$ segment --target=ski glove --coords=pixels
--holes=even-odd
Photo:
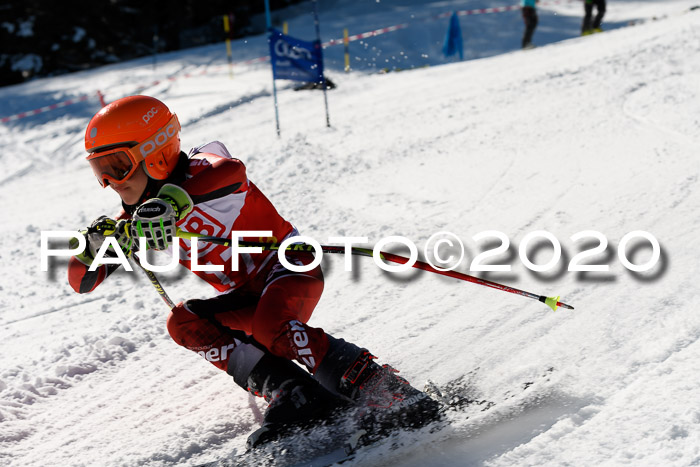
[[[149,199],[137,208],[132,218],[132,236],[146,238],[148,248],[158,250],[166,250],[176,235],[176,222],[182,219],[192,211],[193,203],[186,191],[176,185],[166,184],[160,190],[157,198]]]
[[[123,219],[116,221],[103,215],[91,223],[90,227],[81,231],[86,240],[87,246],[84,251],[75,257],[87,266],[91,265],[97,253],[107,237],[115,237],[123,253],[128,257],[136,250],[136,246],[130,234],[130,227],[129,222]],[[111,245],[105,252],[105,256],[112,257],[116,257],[116,253]],[[71,248],[77,247],[77,239],[71,239]]]

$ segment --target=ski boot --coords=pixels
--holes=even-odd
[[[361,407],[365,408],[366,416],[362,422],[373,431],[390,431],[396,428],[404,428],[417,429],[441,418],[442,412],[441,405],[426,394],[413,387],[404,379],[397,375],[398,371],[387,365],[381,366],[374,361],[375,357],[366,349],[360,348],[353,344],[328,336],[330,344],[329,350],[317,369],[315,376],[324,387],[334,393],[353,401]]]
[[[266,352],[251,344],[243,344],[236,346],[230,357],[227,372],[232,375],[237,384],[253,394],[264,398],[269,404],[264,414],[262,426],[247,438],[247,449],[252,449],[270,441],[289,435],[296,431],[305,429],[334,418],[343,408],[348,406],[347,402],[326,390],[307,372],[293,362]]]

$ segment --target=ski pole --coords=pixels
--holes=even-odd
[[[171,311],[176,306],[162,286],[155,273],[145,268],[136,255],[130,255],[134,262],[144,271],[154,287]],[[228,328],[224,326],[213,318],[209,321],[223,333],[232,336],[242,343],[252,344],[265,351],[265,348],[259,344],[251,337],[247,335],[244,331]]]
[[[536,294],[498,283],[459,272],[436,269],[427,263],[417,260],[412,267],[437,274],[515,294],[528,298],[534,299],[544,303],[555,311],[559,307],[571,309],[575,307],[559,301],[560,296],[550,297]],[[196,237],[202,241],[228,246],[232,245],[231,239],[205,235],[184,231],[178,228],[177,236],[184,239],[190,240]],[[279,250],[280,243],[272,243],[245,241],[239,241],[237,245],[245,247],[260,247],[264,250],[271,251]],[[408,258],[402,256],[384,252],[379,252],[380,259],[389,261],[399,264],[405,264],[409,262]],[[307,244],[300,243],[289,245],[285,250],[292,252],[314,252],[314,246]],[[336,253],[345,254],[345,246],[321,245],[322,253]],[[374,257],[373,249],[351,247],[351,254],[362,256]]]
[[[142,265],[140,261],[136,255],[130,255],[134,262],[144,271],[154,287],[164,301],[170,309],[174,308],[175,304],[170,298],[157,277],[153,272],[147,269]]]
[[[136,255],[129,253],[128,257],[132,259],[145,273],[158,293],[170,309],[175,307],[174,303],[167,294],[156,275],[151,271],[145,268],[141,263],[139,259]],[[88,233],[99,233],[103,235],[106,233],[101,226],[92,226],[87,229]],[[131,222],[127,222],[125,226],[125,231],[130,231]]]

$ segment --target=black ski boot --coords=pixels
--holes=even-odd
[[[426,394],[413,387],[404,379],[397,375],[398,371],[388,365],[381,366],[374,361],[375,357],[366,349],[360,348],[353,344],[329,336],[330,344],[328,352],[320,364],[315,376],[326,389],[354,401],[361,407],[365,407],[367,414],[363,422],[369,423],[372,429],[385,431],[399,427],[417,429],[441,418],[441,405]]]
[[[307,372],[293,362],[273,355],[250,344],[241,344],[236,347],[230,357],[227,371],[238,385],[257,396],[262,396],[270,404],[265,412],[262,426],[248,437],[247,448],[251,449],[273,440],[289,435],[295,431],[311,427],[331,419],[346,406],[347,402],[326,390]]]

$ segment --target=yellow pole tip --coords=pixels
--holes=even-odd
[[[554,311],[556,311],[558,307],[557,304],[559,302],[560,296],[556,296],[558,297],[547,297],[545,300],[545,304],[550,307]]]

